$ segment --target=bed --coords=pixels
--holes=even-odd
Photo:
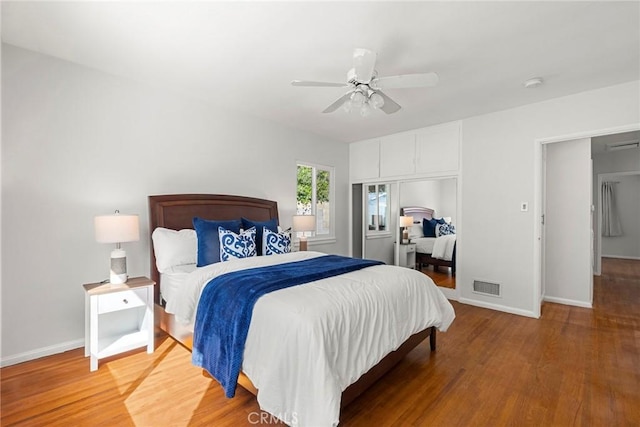
[[[455,316],[448,301],[439,299],[441,294],[426,304],[429,309],[420,311],[440,311],[437,322],[430,318],[416,331],[401,339],[398,345],[373,362],[369,360],[366,370],[350,379],[340,379],[342,392],[337,398],[337,414],[325,414],[323,419],[306,417],[305,413],[297,414],[297,410],[273,404],[280,396],[265,395],[270,388],[269,380],[265,381],[262,368],[258,368],[259,374],[255,373],[254,361],[249,362],[248,353],[264,335],[252,332],[252,327],[272,320],[262,317],[258,320],[263,302],[283,295],[291,290],[287,289],[271,293],[260,299],[254,308],[254,316],[247,340],[243,370],[237,383],[257,396],[261,408],[292,425],[304,425],[313,424],[334,425],[338,423],[339,408],[348,404],[400,361],[405,355],[428,337],[432,352],[436,347],[436,327],[445,331]],[[278,220],[277,202],[240,196],[189,194],[149,196],[150,232],[159,228],[173,230],[191,229],[193,217],[211,220],[228,220],[244,217],[259,221]],[[180,270],[160,273],[153,243],[150,263],[152,279],[159,285],[155,287],[156,318],[160,328],[189,349],[193,349],[193,326],[184,322],[179,315],[170,312],[163,294],[174,292],[181,285],[175,283],[165,286],[169,282],[177,277],[190,278],[184,283],[201,282],[208,271],[235,266],[233,262],[199,268],[187,266]],[[328,286],[332,278],[290,288],[299,294],[303,288],[308,292],[317,287]],[[374,266],[358,272],[348,273],[344,277],[350,274],[373,274],[382,269],[401,269],[411,273],[415,270],[392,266]],[[325,255],[310,252],[283,255],[293,259],[319,257]],[[395,323],[377,325],[383,335],[396,327]],[[254,257],[247,262],[261,264],[274,257]],[[298,397],[313,393],[314,386],[298,391]],[[401,285],[387,281],[381,284],[390,288]],[[306,378],[297,378],[298,384],[306,384]],[[348,351],[334,351],[337,355],[355,352]],[[438,289],[432,282],[425,289]],[[335,339],[321,336],[321,340]],[[331,407],[329,412],[335,412],[336,408]],[[342,371],[335,376],[342,378]],[[295,419],[291,419],[291,413],[295,414]],[[250,373],[245,374],[247,366]],[[237,264],[246,260],[238,260]]]
[[[456,262],[455,235],[443,237],[424,237],[422,234],[422,228],[423,220],[430,220],[434,218],[435,210],[425,207],[410,206],[401,208],[401,215],[413,217],[414,229],[410,234],[411,243],[416,243],[416,262],[418,270],[422,269],[425,266],[431,265],[435,271],[440,267],[449,267],[454,276],[456,272]],[[434,255],[434,246],[435,248],[438,255]]]

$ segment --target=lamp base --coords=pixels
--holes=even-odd
[[[307,241],[306,237],[301,237],[299,243],[299,251],[307,251]]]
[[[115,249],[111,252],[110,265],[110,284],[114,285],[118,285],[126,283],[127,279],[126,258],[126,252],[122,249]]]
[[[409,242],[408,230],[406,228],[402,233],[402,244],[408,244]]]

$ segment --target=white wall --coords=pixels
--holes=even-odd
[[[439,181],[440,187],[440,213],[436,213],[438,217],[451,217],[452,224],[456,226],[457,210],[457,179],[444,179]]]
[[[457,188],[456,179],[452,178],[447,178],[443,179],[428,179],[417,181],[400,182],[400,207],[411,206],[415,206],[428,207],[435,210],[435,217],[451,217],[453,225],[455,225],[457,213],[457,205],[456,201],[457,193]]]
[[[456,286],[461,291],[461,301],[525,315],[535,316],[539,296],[536,283],[540,245],[535,234],[537,218],[536,211],[536,177],[540,174],[535,157],[535,149],[538,145],[537,140],[566,136],[568,141],[572,135],[640,123],[640,82],[636,81],[471,118],[463,120],[461,218],[463,231],[458,242],[458,268]],[[502,298],[484,296],[471,292],[474,278],[502,284]],[[529,212],[521,212],[519,204],[524,201],[529,202]]]
[[[427,207],[435,210],[436,215],[440,215],[441,204],[440,201],[441,197],[440,188],[440,184],[438,180],[425,180],[423,181],[413,181],[400,183],[400,207],[416,206]]]
[[[593,161],[594,175],[596,175],[596,179],[593,183],[597,183],[597,174],[621,172],[628,172],[640,170],[640,148],[615,151],[593,154]]]
[[[282,226],[288,227],[295,212],[296,159],[336,167],[336,218],[348,218],[348,145],[254,118],[216,109],[198,101],[4,44],[2,50],[2,243],[5,249],[2,254],[2,360],[5,364],[84,345],[84,293],[81,284],[102,280],[108,276],[108,260],[112,246],[94,242],[93,216],[119,211],[140,215],[141,241],[123,244],[128,256],[128,272],[132,276],[149,274],[148,195],[176,193],[213,193],[245,195],[278,201]],[[332,253],[348,254],[347,221],[336,221],[337,244],[312,247]]]
[[[616,237],[602,237],[602,256],[609,257],[614,257],[640,259],[640,174],[635,175],[621,175],[610,178],[618,183],[615,186],[617,208],[619,213],[619,218],[623,234]]]

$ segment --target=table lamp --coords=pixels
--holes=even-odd
[[[303,232],[303,235],[299,239],[299,251],[307,251],[307,238],[304,232],[311,232],[316,230],[316,219],[315,215],[294,215],[292,228],[294,232]]]
[[[139,241],[139,222],[138,215],[129,215],[121,214],[116,210],[114,215],[103,215],[94,217],[95,237],[96,241],[102,243],[116,243],[116,248],[111,252],[110,265],[110,284],[122,284],[127,281],[126,254],[125,250],[120,247],[121,243],[135,241]]]
[[[408,228],[412,226],[413,224],[413,217],[411,216],[400,216],[400,227],[403,228],[402,235],[402,244],[406,244],[409,243],[408,230]]]

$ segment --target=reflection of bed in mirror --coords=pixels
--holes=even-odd
[[[413,221],[414,225],[410,231],[409,236],[411,242],[416,244],[416,263],[419,270],[425,266],[432,265],[435,271],[440,267],[449,267],[455,276],[456,268],[455,234],[439,237],[425,237],[423,233],[423,220],[431,220],[435,219],[435,212],[432,208],[412,206],[401,208],[401,215],[413,217]]]

